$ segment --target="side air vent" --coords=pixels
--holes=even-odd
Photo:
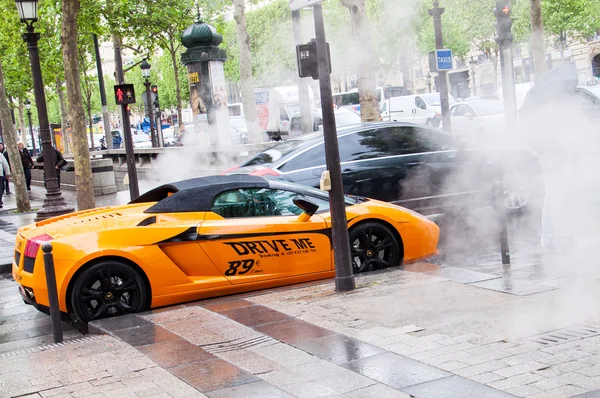
[[[137,226],[146,226],[151,225],[156,223],[156,216],[152,216],[152,217],[147,218],[140,222]]]

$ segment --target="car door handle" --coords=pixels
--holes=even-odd
[[[422,165],[425,164],[425,163],[421,161],[417,161],[415,162],[408,163],[405,165],[410,166]]]

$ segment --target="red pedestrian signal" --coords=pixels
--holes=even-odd
[[[502,11],[505,15],[509,15],[511,10],[509,6],[507,5],[505,5],[503,9],[502,10]]]
[[[124,84],[120,85],[115,85],[114,88],[115,97],[115,101],[117,105],[124,105],[134,103],[136,102],[135,98],[134,85],[132,84]]]

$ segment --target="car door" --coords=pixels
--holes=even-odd
[[[303,212],[293,203],[293,199],[299,195],[290,191],[266,189],[237,189],[219,194],[213,202],[212,210],[198,229],[198,242],[215,265],[232,284],[240,284],[273,280],[330,271],[332,270],[332,250],[330,236],[330,227],[324,219],[316,213],[307,221],[302,221],[297,217]]]
[[[412,122],[414,119],[414,101],[412,97],[393,97],[389,99],[389,110],[388,112],[390,116],[389,121],[403,121]]]
[[[420,96],[416,96],[414,99],[414,123],[419,124],[426,124],[427,119],[431,117],[430,113],[427,108],[427,104],[425,100]]]
[[[344,190],[346,194],[357,195],[385,201],[389,201],[395,194],[394,182],[393,178],[395,174],[394,165],[387,157],[389,153],[385,140],[385,129],[368,129],[343,135],[338,140]]]

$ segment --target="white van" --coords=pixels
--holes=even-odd
[[[388,98],[383,104],[381,108],[382,121],[401,121],[420,124],[432,125],[435,114],[441,114],[440,93],[427,93],[423,94],[397,97]],[[456,101],[452,95],[449,95],[449,106],[453,105]]]

